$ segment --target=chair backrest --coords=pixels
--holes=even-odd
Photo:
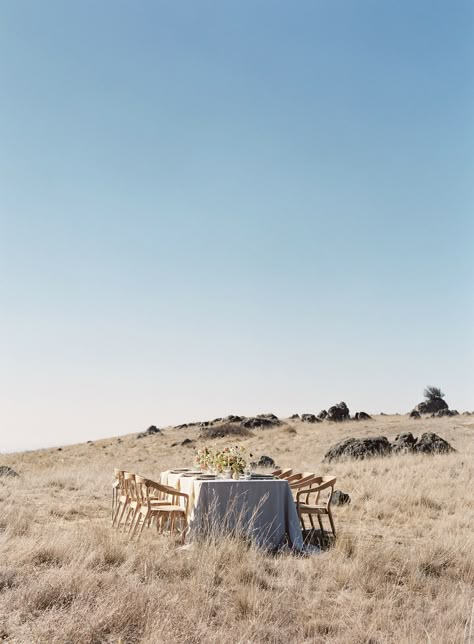
[[[272,476],[275,476],[281,479],[287,479],[292,473],[292,469],[279,469],[273,472],[272,471]]]
[[[138,501],[150,508],[151,508],[151,500],[153,500],[151,493],[156,491],[160,493],[160,497],[164,498],[171,497],[172,503],[178,503],[176,501],[179,491],[173,487],[164,485],[137,475],[135,475],[136,490]]]
[[[145,505],[150,509],[150,499],[149,488],[147,479],[138,475],[135,475],[135,486],[136,490],[137,500],[141,505]]]
[[[315,505],[322,502],[328,509],[334,492],[334,487],[336,483],[336,477],[332,476],[325,476],[323,477],[315,477],[307,481],[307,485],[303,486],[303,488],[299,490],[297,496],[298,502],[308,504],[310,503]],[[328,490],[328,495],[322,500],[320,499],[321,491]]]
[[[137,501],[137,496],[135,478],[135,474],[127,472],[124,472],[124,486],[126,495],[130,501]]]
[[[297,473],[287,478],[288,482],[292,488],[297,487],[309,480],[315,477],[314,473],[308,472],[303,472],[301,473]]]

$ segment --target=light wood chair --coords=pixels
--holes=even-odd
[[[279,469],[271,473],[272,475],[277,477],[281,479],[286,479],[290,476],[292,475],[293,470],[291,469]]]
[[[114,479],[112,485],[112,502],[111,515],[112,523],[114,517],[115,511],[117,506],[121,488],[124,486],[121,483],[121,478],[123,482],[123,471],[116,468],[114,468]]]
[[[117,528],[119,527],[124,514],[127,507],[130,501],[128,493],[127,485],[124,477],[130,473],[124,471],[120,471],[121,473],[119,477],[119,484],[116,501],[115,511],[112,520],[112,527]]]
[[[316,515],[323,536],[324,530],[321,517],[324,515],[328,516],[333,535],[336,536],[336,532],[334,522],[331,511],[331,502],[337,477],[314,477],[312,482],[308,483],[309,486],[298,490],[296,496],[296,507],[301,523],[303,531],[306,529],[303,516],[308,515],[311,526],[315,530],[313,516]],[[328,490],[329,494],[323,496],[326,498],[321,498],[321,491]]]
[[[134,526],[130,536],[132,540],[139,527],[137,538],[139,539],[143,531],[145,524],[150,525],[152,520],[155,519],[158,532],[162,533],[165,523],[169,524],[170,535],[175,534],[176,522],[177,518],[181,523],[182,544],[184,541],[188,525],[187,521],[189,501],[189,496],[170,486],[165,486],[140,476],[136,475],[135,479],[137,495],[139,500],[139,505]],[[158,493],[166,498],[163,500],[158,500],[152,496],[152,491],[155,495]],[[185,503],[184,507],[178,503],[180,498],[183,498]]]
[[[132,473],[124,473],[124,478],[128,501],[126,509],[123,515],[124,519],[122,526],[122,533],[126,532],[128,525],[129,533],[140,506],[140,502],[138,498],[136,482],[136,475]],[[129,526],[129,520],[131,521]]]

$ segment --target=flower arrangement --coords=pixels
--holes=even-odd
[[[227,470],[231,470],[233,474],[243,474],[247,464],[247,452],[245,448],[240,446],[225,447],[219,451],[215,448],[206,446],[198,450],[196,454],[196,464],[203,469],[215,469],[219,474]]]
[[[197,451],[195,461],[198,466],[203,470],[206,470],[210,468],[213,462],[214,456],[214,451],[209,447],[203,447]]]

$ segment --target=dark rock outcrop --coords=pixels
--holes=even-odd
[[[1,476],[12,477],[18,477],[19,475],[17,472],[10,467],[5,465],[1,465],[0,468],[0,478]]]
[[[224,423],[221,425],[211,426],[200,429],[200,437],[207,440],[212,440],[225,437],[230,438],[239,436],[244,437],[249,437],[253,435],[247,427],[242,426],[242,424]]]
[[[151,425],[146,431],[147,436],[148,435],[152,435],[155,434],[160,433],[161,430],[155,426],[153,425]]]
[[[259,417],[251,417],[241,421],[241,426],[247,428],[254,428],[271,427],[275,425],[275,421],[267,418]]]
[[[372,420],[372,417],[368,414],[367,413],[362,411],[363,412],[356,412],[354,416],[354,420],[358,420],[356,421],[363,420]]]
[[[292,420],[296,420],[300,419],[300,418],[299,414],[294,414],[289,418]]]
[[[259,414],[258,413],[257,418],[262,419],[267,419],[273,421],[276,425],[279,421],[279,420],[277,416],[275,414],[271,413],[266,413],[268,414]]]
[[[315,415],[309,413],[305,413],[301,415],[301,420],[304,422],[313,423],[317,423],[322,421]]]
[[[342,402],[329,408],[327,416],[327,420],[335,422],[340,422],[345,421],[350,419],[350,415],[349,410],[345,402]]]
[[[415,408],[421,414],[431,414],[439,411],[444,409],[448,409],[448,406],[444,399],[436,397],[429,400],[424,401],[418,404]]]
[[[398,434],[392,444],[392,453],[410,453],[414,451],[417,440],[411,432]]]
[[[459,412],[456,410],[444,409],[442,409],[438,411],[431,414],[431,417],[442,417],[447,416],[449,417],[459,415]]]
[[[275,462],[271,457],[264,455],[262,455],[257,463],[257,466],[262,467],[275,467]]]
[[[436,434],[431,432],[423,433],[416,443],[415,450],[417,453],[430,454],[451,453],[456,451],[449,443]]]
[[[420,412],[415,409],[414,409],[409,413],[410,418],[415,419],[421,419],[421,415]]]
[[[323,411],[322,409],[318,415],[318,418],[321,420],[323,420],[327,418],[328,414],[327,410],[323,409]]]
[[[337,505],[339,506],[348,504],[352,501],[350,495],[339,490],[336,490],[332,496],[331,501],[332,505]]]
[[[332,446],[325,455],[324,462],[330,462],[336,460],[352,458],[355,459],[363,459],[374,456],[385,456],[390,454],[392,449],[390,444],[387,438],[383,436],[359,439],[353,438],[349,438],[339,442]]]

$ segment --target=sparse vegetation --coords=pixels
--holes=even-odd
[[[288,554],[268,555],[235,539],[213,540],[191,549],[180,549],[167,538],[147,529],[140,544],[131,544],[110,529],[110,486],[113,466],[126,467],[153,478],[164,468],[189,464],[193,456],[188,447],[171,447],[178,433],[169,429],[145,438],[123,437],[121,443],[107,441],[108,449],[91,450],[87,444],[2,457],[2,461],[16,469],[20,476],[0,478],[0,638],[15,644],[48,643],[197,644],[246,643],[399,644],[467,642],[472,624],[474,572],[474,501],[470,493],[474,480],[474,424],[470,417],[440,418],[419,421],[397,416],[383,416],[356,430],[367,437],[384,434],[392,441],[397,433],[419,430],[420,421],[454,445],[458,452],[440,456],[397,455],[387,459],[321,464],[324,453],[334,441],[334,426],[324,423],[315,426],[298,421],[297,433],[278,427],[235,438],[255,455],[269,454],[281,465],[338,475],[338,488],[352,495],[352,504],[333,508],[339,536],[334,547],[323,554],[301,557]],[[201,447],[198,428],[180,430],[179,438],[190,437]],[[336,428],[340,439],[350,436],[355,430],[345,423]]]
[[[442,399],[446,396],[445,395],[439,387],[431,386],[427,386],[424,390],[423,394],[426,400],[429,401],[440,398]]]

